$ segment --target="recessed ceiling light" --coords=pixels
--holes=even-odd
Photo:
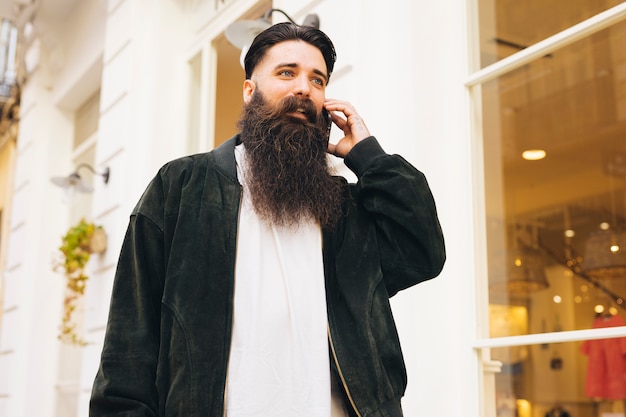
[[[530,150],[526,150],[522,153],[522,157],[527,160],[540,160],[546,157],[546,151],[541,149],[528,149]]]

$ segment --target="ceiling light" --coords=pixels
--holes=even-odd
[[[619,243],[626,241],[626,233],[621,231],[610,230],[597,230],[590,233],[585,243],[585,249],[582,266],[585,273],[595,279],[602,279],[623,278],[626,274],[626,253],[619,249]]]
[[[522,157],[526,160],[530,160],[532,161],[536,160],[540,160],[546,157],[546,151],[542,149],[528,149],[530,150],[526,150],[522,153]]]

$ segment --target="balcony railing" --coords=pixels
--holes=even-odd
[[[7,19],[2,19],[0,22],[0,108],[14,96],[14,89],[17,85],[17,58],[18,36],[18,32],[14,25]]]
[[[17,134],[17,124],[19,116],[19,96],[18,73],[17,67],[18,61],[18,31],[14,25],[8,19],[1,19],[0,22],[0,148],[2,148],[8,139],[15,138]]]

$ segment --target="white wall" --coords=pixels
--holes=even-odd
[[[408,35],[412,40],[408,76],[414,80],[407,94],[413,110],[405,115],[404,131],[415,132],[408,158],[426,174],[436,200],[446,241],[447,262],[441,277],[409,291],[394,304],[402,314],[398,319],[400,331],[407,336],[404,340],[411,381],[405,402],[408,415],[478,416],[479,399],[477,381],[477,360],[470,345],[477,332],[475,267],[476,252],[474,200],[477,181],[472,174],[473,147],[471,143],[468,95],[463,85],[468,69],[467,2],[459,0],[423,3],[412,2],[404,24],[412,28]],[[406,53],[406,47],[400,46],[398,53]]]
[[[41,85],[35,75],[24,91],[14,186],[13,208],[10,223],[10,233],[6,269],[6,287],[2,332],[0,340],[0,353],[2,364],[0,375],[0,415],[15,416],[46,415],[47,411],[54,408],[55,360],[58,353],[57,331],[59,322],[50,319],[61,317],[63,277],[52,271],[53,258],[66,224],[63,220],[67,209],[61,204],[61,194],[51,186],[49,178],[66,172],[68,167],[71,126],[67,117],[54,109],[50,92]],[[32,392],[37,392],[37,401],[32,401]]]
[[[403,404],[405,415],[469,416],[478,414],[477,360],[470,344],[476,335],[475,290],[473,188],[468,100],[464,82],[468,67],[466,5],[465,0],[451,0],[440,2],[420,2],[400,0],[384,4],[372,1],[285,1],[274,3],[301,21],[306,13],[315,12],[320,16],[321,27],[334,41],[338,56],[336,69],[328,89],[328,95],[351,101],[387,151],[401,154],[426,174],[436,199],[447,246],[448,260],[442,275],[436,279],[400,293],[392,301],[408,369],[409,384]]]
[[[68,228],[69,206],[62,204],[62,191],[51,184],[50,177],[68,175],[73,169],[71,158],[73,131],[73,111],[99,87],[97,63],[102,50],[104,0],[92,0],[79,3],[68,18],[55,27],[55,22],[44,22],[36,27],[38,53],[33,55],[38,57],[37,69],[23,89],[14,192],[6,270],[6,286],[3,323],[0,336],[0,416],[52,416],[57,408],[59,397],[65,387],[58,387],[59,379],[58,360],[61,349],[57,336],[62,312],[65,279],[62,274],[53,271],[53,265],[62,236]]]

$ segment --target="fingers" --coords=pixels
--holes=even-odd
[[[324,107],[328,110],[331,115],[333,121],[340,129],[344,130],[347,124],[347,120],[351,115],[355,115],[357,114],[355,109],[349,105],[349,103],[336,100],[328,100],[324,103]],[[341,118],[336,112],[344,113],[345,119]]]
[[[343,131],[344,137],[338,140],[336,144],[329,143],[328,152],[343,159],[357,143],[371,135],[362,119],[354,107],[349,102],[333,99],[329,99],[324,102],[324,108],[329,112],[332,121],[337,127]]]
[[[329,111],[329,113],[334,124],[339,128],[344,131],[348,124],[346,119],[344,119],[339,116],[335,113],[331,111]]]
[[[349,102],[333,99],[327,99],[324,103],[325,108],[330,111],[338,111],[344,113],[345,116],[348,117],[352,115],[356,115],[357,113],[355,109]]]
[[[329,112],[333,121],[346,135],[351,134],[355,142],[357,142],[371,135],[364,122],[354,107],[349,102],[333,99],[329,99],[325,101],[324,106]],[[336,114],[336,112],[343,113],[345,119]]]

